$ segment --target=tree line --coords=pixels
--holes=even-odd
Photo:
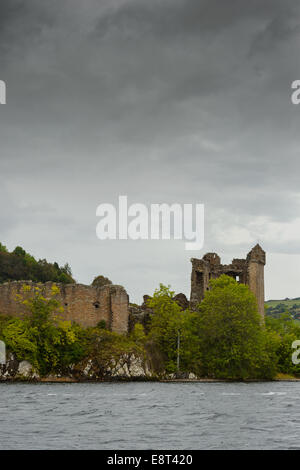
[[[60,289],[54,285],[51,298],[47,299],[43,297],[40,289],[36,287],[32,293],[29,286],[24,286],[24,292],[19,301],[30,314],[20,318],[0,317],[0,338],[16,356],[18,360],[28,360],[42,376],[51,373],[65,374],[70,372],[70,367],[90,358],[99,370],[99,376],[112,364],[131,354],[141,357],[150,364],[157,375],[193,373],[198,377],[233,380],[272,379],[285,375],[300,376],[300,364],[294,364],[292,360],[292,343],[296,340],[300,340],[300,327],[293,320],[291,316],[286,314],[279,318],[266,318],[264,323],[258,312],[256,298],[247,286],[239,283],[230,277],[223,275],[217,279],[211,280],[210,287],[196,311],[184,310],[173,300],[174,294],[169,287],[162,284],[147,301],[152,313],[149,327],[146,332],[141,324],[137,323],[129,335],[119,335],[108,330],[104,322],[100,322],[96,327],[84,329],[78,325],[61,319],[59,314],[64,310],[56,299]]]
[[[5,246],[0,243],[0,283],[16,280],[30,280],[43,283],[49,281],[60,283],[73,283],[75,282],[72,276],[71,268],[68,263],[63,266],[59,266],[57,262],[50,263],[45,259],[36,260],[33,256],[26,252],[22,247],[18,246],[10,253]]]

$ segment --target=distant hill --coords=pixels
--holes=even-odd
[[[8,281],[19,280],[30,280],[43,283],[48,281],[64,283],[74,283],[70,266],[67,264],[61,268],[56,262],[50,263],[45,259],[36,260],[33,256],[28,253],[21,247],[16,247],[13,252],[9,252],[5,246],[0,243],[0,284]]]
[[[300,320],[300,296],[292,299],[287,298],[280,300],[270,300],[265,302],[265,306],[267,307],[266,314],[273,317],[279,317],[283,313],[289,312],[295,320]]]

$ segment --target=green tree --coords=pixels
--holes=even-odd
[[[143,325],[139,323],[136,323],[130,336],[134,343],[143,347],[146,341],[146,336]]]
[[[180,372],[197,372],[198,367],[199,351],[196,323],[197,315],[188,311],[182,311],[181,307],[173,300],[174,294],[169,287],[160,284],[160,288],[156,290],[152,298],[149,299],[147,304],[153,311],[150,328],[149,339],[153,341],[160,350],[165,359],[165,367],[166,371],[171,373],[177,370],[178,335],[180,335],[180,348],[179,352],[180,358]]]
[[[73,360],[79,360],[83,352],[79,346],[78,336],[78,328],[80,332],[80,327],[73,325],[68,321],[62,320],[61,315],[64,311],[57,298],[57,294],[59,294],[59,288],[55,285],[52,286],[50,298],[44,298],[42,288],[23,285],[23,294],[18,297],[21,305],[23,305],[26,314],[26,321],[24,321],[24,329],[30,333],[30,337],[36,346],[36,357],[32,358],[34,365],[38,364],[38,369],[42,376],[51,372],[60,370]],[[12,351],[16,352],[16,348],[12,347]],[[4,338],[6,334],[4,328]],[[20,350],[18,354],[20,357]]]
[[[113,368],[120,361],[125,364],[128,357],[145,359],[144,341],[145,337],[142,326],[138,325],[132,334],[128,336],[111,332],[105,329],[105,322],[99,322],[99,326],[85,329],[78,325],[62,318],[63,309],[58,300],[59,286],[53,285],[49,296],[45,297],[42,285],[33,287],[29,285],[24,285],[21,294],[16,297],[24,309],[22,318],[0,316],[0,339],[5,341],[8,349],[19,361],[28,360],[42,377],[52,373],[67,374],[70,370],[70,366],[76,364],[82,364],[83,359],[90,360],[99,372],[99,377],[107,373],[107,368]]]
[[[35,328],[31,327],[27,320],[23,320],[19,318],[10,318],[1,329],[1,336],[5,343],[7,348],[15,353],[16,359],[20,361],[25,360],[29,361],[33,366],[33,367],[38,368],[38,347],[36,339],[37,332]]]
[[[85,336],[86,346],[85,350],[86,352],[84,361],[85,365],[88,359],[93,365],[93,370],[97,371],[98,378],[107,374],[107,370],[112,370],[117,364],[121,365],[125,365],[130,358],[145,358],[145,351],[143,345],[130,336],[122,335],[104,329],[94,328],[90,328],[84,331]],[[79,364],[79,369],[82,369],[82,364]]]
[[[70,266],[67,262],[62,269],[63,272],[70,277],[72,277],[72,271]]]
[[[22,247],[18,246],[14,249],[13,254],[14,254],[21,257],[25,257],[26,253],[26,252]]]
[[[96,277],[95,277],[92,283],[92,286],[95,287],[102,287],[106,285],[112,284],[112,281],[108,278],[104,276],[100,275]]]
[[[70,282],[70,278],[69,275],[63,272],[58,276],[57,281],[64,284],[71,283],[73,282]]]
[[[276,372],[276,359],[271,346],[268,342],[268,336],[265,330],[258,312],[256,298],[246,285],[237,282],[229,276],[223,275],[217,279],[210,282],[211,290],[206,292],[204,299],[198,308],[199,312],[198,328],[200,343],[201,371],[203,375],[209,377],[233,379],[266,378],[272,378]]]
[[[45,259],[37,261],[33,256],[25,252],[24,248],[17,246],[13,252],[9,253],[4,245],[0,244],[0,283],[12,280],[31,280],[37,282],[45,282],[50,281],[54,282],[71,283],[75,282],[71,274],[71,267],[66,263],[64,267],[60,267],[57,263],[52,264],[47,262]]]
[[[5,245],[3,245],[0,241],[0,252],[7,253],[8,251]]]
[[[279,318],[267,317],[266,320],[266,326],[269,337],[269,341],[272,341],[274,346],[277,360],[277,372],[285,374],[290,374],[300,376],[300,364],[293,364],[292,359],[292,355],[295,350],[292,347],[292,343],[296,340],[300,340],[300,326],[292,317],[289,313],[282,313]]]

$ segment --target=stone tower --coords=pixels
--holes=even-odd
[[[190,306],[194,311],[198,303],[200,303],[204,297],[206,291],[209,290],[209,281],[218,277],[223,274],[229,275],[239,282],[248,285],[250,289],[255,295],[257,299],[259,313],[264,319],[264,266],[266,262],[266,254],[258,244],[248,253],[246,259],[233,259],[230,265],[222,265],[220,258],[216,253],[208,253],[201,259],[191,258],[192,265],[191,286]]]
[[[246,259],[247,265],[248,276],[247,283],[250,289],[255,295],[257,299],[258,305],[258,311],[264,319],[264,299],[265,301],[264,292],[264,267],[266,263],[266,255],[258,243],[248,254]]]

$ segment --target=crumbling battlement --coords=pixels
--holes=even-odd
[[[73,321],[84,327],[96,326],[103,319],[110,330],[119,333],[127,333],[130,324],[130,330],[138,320],[143,316],[145,324],[149,321],[150,309],[146,305],[146,296],[143,305],[139,308],[131,307],[131,318],[129,323],[129,299],[126,291],[122,286],[109,284],[101,287],[97,287],[78,284],[62,284],[56,283],[60,290],[57,299],[65,310],[60,316],[65,320]],[[200,259],[192,258],[191,293],[189,307],[194,310],[204,297],[205,292],[209,289],[209,281],[223,274],[231,276],[239,282],[247,284],[257,298],[259,314],[264,318],[264,266],[266,262],[265,252],[257,244],[248,254],[246,259],[233,259],[230,265],[222,265],[220,257],[215,253],[207,253]],[[22,295],[22,285],[30,285],[33,291],[34,287],[40,287],[44,296],[50,298],[53,282],[43,284],[30,281],[12,281],[0,285],[0,314],[21,317],[26,314],[26,309],[17,300],[17,295]],[[184,310],[189,306],[184,294],[180,294],[174,298]]]
[[[56,283],[61,292],[56,297],[64,309],[64,313],[59,315],[65,320],[73,321],[79,324],[83,327],[90,327],[95,326],[102,320],[104,320],[108,328],[112,331],[119,333],[126,333],[128,330],[128,296],[126,291],[122,286],[116,285],[108,285],[101,287],[96,287],[79,284],[62,284]],[[32,290],[36,287],[40,287],[44,296],[49,299],[53,282],[47,282],[44,284],[39,284],[29,281],[13,281],[0,285],[0,313],[4,315],[13,316],[24,316],[26,309],[17,300],[17,295],[22,295],[22,286],[27,285],[31,286]]]
[[[266,254],[258,244],[248,253],[246,259],[233,259],[230,265],[222,265],[220,258],[216,253],[208,253],[201,259],[191,258],[192,265],[191,286],[190,307],[194,310],[204,297],[205,291],[209,290],[209,281],[218,277],[223,274],[229,275],[241,283],[248,285],[250,289],[255,295],[257,299],[259,312],[264,319],[264,266],[266,263]]]

